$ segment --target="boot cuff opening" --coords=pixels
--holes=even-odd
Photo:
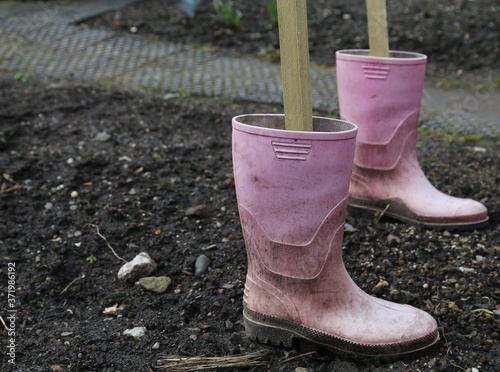
[[[320,140],[336,140],[347,139],[355,137],[358,129],[357,126],[347,121],[335,119],[313,116],[313,131],[309,132],[293,131],[285,130],[285,118],[283,114],[249,114],[234,117],[232,121],[234,129],[249,133],[266,136],[303,139]]]
[[[349,61],[368,62],[382,62],[386,64],[394,63],[399,65],[404,64],[412,65],[417,64],[425,64],[427,60],[427,56],[423,54],[419,53],[402,51],[389,51],[389,57],[376,57],[370,55],[370,50],[366,49],[353,49],[349,50],[340,50],[336,52],[336,58],[339,60]]]

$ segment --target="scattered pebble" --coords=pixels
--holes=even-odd
[[[436,366],[437,362],[437,358],[433,358],[427,363],[428,367],[433,368]]]
[[[376,284],[372,290],[373,291],[381,290],[381,289],[389,287],[391,285],[385,280],[380,280],[380,281],[377,285]]]
[[[72,235],[75,237],[80,237],[82,235],[81,231],[74,231],[76,232]]]
[[[76,191],[72,191],[70,195],[72,199],[73,198],[77,198],[78,196],[78,192]]]
[[[160,343],[158,342],[156,342],[152,347],[153,350],[158,350],[160,347]]]
[[[106,132],[101,132],[96,134],[95,138],[97,141],[104,142],[110,139],[111,137],[111,135]]]
[[[65,337],[69,336],[73,334],[73,332],[62,332],[61,335],[61,337]]]
[[[471,268],[467,268],[467,267],[460,266],[459,269],[460,271],[464,273],[469,272],[475,272],[475,269]]]
[[[123,336],[135,338],[133,339],[139,339],[146,335],[146,328],[144,327],[136,327],[131,329],[127,329],[123,332]]]
[[[344,231],[347,233],[351,233],[356,232],[359,230],[355,228],[354,229],[353,225],[349,224],[350,223],[345,223],[344,227]]]
[[[165,100],[168,100],[176,98],[178,98],[180,95],[176,93],[168,93],[163,96],[164,101]]]
[[[213,245],[210,245],[201,249],[204,251],[209,250],[217,248],[217,245],[215,244],[211,244]]]
[[[401,240],[400,238],[392,234],[389,234],[387,237],[388,243],[391,245],[396,244],[394,245],[400,244]]]
[[[195,276],[198,277],[202,276],[206,273],[211,262],[211,261],[208,257],[204,255],[200,255],[197,259],[195,263]]]
[[[78,206],[76,205],[72,205],[68,208],[72,211],[74,211],[78,209]]]
[[[53,208],[53,204],[49,202],[47,202],[44,206],[45,209],[49,210]]]
[[[154,271],[157,267],[156,262],[145,252],[140,252],[132,261],[128,262],[121,267],[118,273],[118,279],[123,280],[134,283],[140,278],[146,277]]]
[[[161,276],[159,277],[144,277],[139,279],[139,284],[145,289],[152,292],[161,293],[165,292],[167,290],[171,283],[171,279],[169,277],[165,276]]]
[[[213,208],[207,205],[203,204],[197,206],[191,207],[185,210],[185,215],[188,217],[196,217],[205,218],[210,217],[212,216],[214,212]]]
[[[134,195],[138,193],[137,192],[134,188],[131,188],[129,192],[130,195]]]

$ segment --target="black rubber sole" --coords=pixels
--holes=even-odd
[[[488,225],[488,218],[475,222],[466,222],[451,218],[429,218],[416,215],[408,208],[404,206],[404,204],[395,202],[390,200],[378,201],[366,201],[349,197],[349,207],[376,213],[383,213],[383,216],[389,217],[409,224],[426,227],[437,230],[460,231],[473,230],[483,228]]]
[[[422,338],[403,343],[397,343],[385,345],[368,345],[353,343],[349,341],[308,328],[292,322],[258,313],[244,307],[244,324],[248,337],[259,342],[276,346],[292,347],[295,340],[305,340],[331,351],[336,355],[359,362],[370,362],[387,363],[402,360],[411,360],[430,353],[437,348],[439,338],[439,334],[437,330]]]

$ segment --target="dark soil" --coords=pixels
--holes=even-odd
[[[283,112],[280,106],[197,97],[166,97],[101,89],[36,76],[24,83],[13,79],[11,74],[0,74],[0,168],[3,174],[0,184],[0,285],[1,315],[6,327],[15,326],[15,336],[2,335],[1,371],[150,371],[163,353],[190,356],[227,356],[265,350],[272,367],[258,367],[252,371],[295,371],[298,366],[311,371],[496,371],[500,365],[499,332],[500,288],[498,254],[500,248],[499,139],[464,138],[430,133],[419,136],[418,158],[430,180],[444,192],[481,201],[490,209],[490,225],[478,231],[454,232],[430,230],[383,218],[378,223],[371,214],[348,212],[344,254],[347,268],[358,285],[370,294],[399,303],[407,303],[432,313],[440,324],[441,342],[434,353],[415,360],[382,365],[343,360],[325,351],[288,360],[305,352],[307,348],[282,348],[258,344],[246,338],[242,323],[242,296],[246,270],[246,256],[237,211],[231,163],[231,117],[246,113]],[[392,37],[401,40],[401,48],[428,53],[444,70],[459,65],[468,70],[498,63],[498,31],[488,26],[498,5],[483,1],[461,1],[461,12],[429,0],[408,2],[412,9],[422,9],[422,13],[398,11],[407,18],[399,28],[411,29],[411,20],[420,15],[426,35],[423,40],[393,26]],[[122,10],[86,22],[91,27],[137,28],[142,37],[164,37],[171,41],[204,43],[231,49],[231,53],[253,54],[259,51],[259,43],[250,45],[252,31],[261,33],[261,45],[276,44],[275,31],[268,29],[264,1],[237,2],[245,17],[242,31],[226,30],[216,17],[210,1],[203,1],[195,18],[187,21],[172,4],[159,1],[140,1]],[[345,20],[345,13],[356,19],[364,17],[361,2],[310,1],[313,46],[328,43],[324,53],[312,48],[311,57],[318,63],[332,64],[334,48],[365,46],[364,36]],[[159,264],[152,276],[169,276],[173,282],[165,293],[154,293],[116,279],[123,262],[111,250],[128,261],[144,250]],[[438,28],[444,23],[443,33],[471,28],[484,36],[481,40],[439,38]],[[207,272],[201,277],[194,276],[194,261],[203,253],[212,260]],[[8,302],[8,271],[15,263],[15,302]],[[136,327],[146,327],[146,335],[139,340],[122,335],[125,330]],[[11,369],[7,352],[10,338],[15,339],[15,367]],[[319,13],[325,19],[335,20],[322,37]],[[186,209],[206,204],[201,214],[187,216]],[[17,312],[14,324],[7,317],[10,303]],[[121,308],[113,315],[102,314],[105,309],[116,305]],[[482,46],[482,42],[497,45],[496,51]],[[448,12],[461,17],[448,22]],[[443,44],[450,52],[442,53]]]

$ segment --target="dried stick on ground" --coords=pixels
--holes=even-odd
[[[94,227],[96,230],[97,235],[103,239],[110,250],[111,250],[115,257],[121,260],[126,263],[128,262],[117,254],[113,247],[112,247],[106,238],[106,237],[101,234],[97,225],[91,224],[87,224],[90,226]]]
[[[235,369],[247,368],[259,366],[268,366],[270,365],[268,353],[264,351],[257,352],[244,355],[240,355],[217,357],[186,357],[174,355],[161,355],[157,362],[156,369],[163,369],[167,371],[174,372],[199,371],[227,368],[237,368]]]

